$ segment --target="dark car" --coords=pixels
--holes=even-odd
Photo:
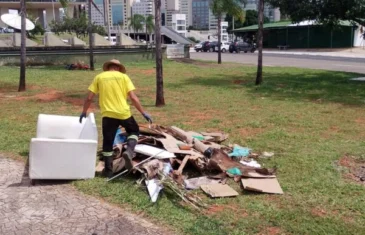
[[[218,46],[218,42],[216,41],[210,42],[206,41],[208,42],[204,42],[202,47],[202,51],[207,52],[207,51],[211,52],[215,52],[215,47]]]
[[[256,45],[255,44],[251,44],[246,42],[233,42],[229,47],[229,52],[231,53],[235,52],[238,53],[242,51],[245,53],[249,52],[254,53],[256,49]]]

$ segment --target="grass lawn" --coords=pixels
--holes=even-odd
[[[107,184],[101,177],[86,181],[78,181],[73,184],[85,193],[102,197],[106,200],[143,215],[172,230],[184,234],[350,234],[365,234],[365,187],[344,177],[347,173],[345,168],[338,166],[337,161],[347,154],[354,156],[358,160],[365,160],[365,83],[348,80],[360,75],[346,73],[290,68],[278,68],[268,67],[264,69],[264,84],[259,87],[254,86],[256,67],[231,64],[218,65],[200,62],[191,64],[172,62],[164,62],[164,78],[166,107],[154,108],[155,90],[155,76],[152,61],[138,64],[131,63],[126,65],[129,74],[138,89],[137,94],[155,122],[165,126],[176,125],[187,130],[208,131],[222,130],[230,134],[229,142],[251,147],[255,151],[275,151],[274,158],[260,161],[267,167],[278,166],[278,178],[285,193],[283,196],[247,193],[234,184],[241,195],[235,198],[213,200],[203,196],[212,207],[199,213],[183,206],[178,198],[166,191],[156,204],[151,204],[146,189],[136,186],[134,178],[123,178]],[[98,72],[70,71],[55,67],[34,67],[27,70],[28,91],[20,94],[16,92],[19,68],[1,66],[0,71],[0,151],[9,155],[27,157],[30,138],[34,136],[38,113],[70,115],[79,115],[87,87]],[[97,116],[97,123],[100,128],[100,113],[95,104],[93,108]],[[141,124],[143,118],[133,110]]]

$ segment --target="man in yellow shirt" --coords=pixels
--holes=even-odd
[[[109,178],[113,176],[113,144],[116,133],[119,126],[124,127],[128,135],[127,140],[127,148],[122,155],[125,161],[125,165],[128,170],[132,169],[132,159],[135,147],[137,143],[139,132],[139,127],[131,113],[130,108],[127,102],[128,97],[132,102],[132,103],[148,122],[152,123],[151,116],[145,112],[138,98],[134,92],[135,88],[128,75],[126,75],[126,68],[117,60],[111,60],[103,64],[103,72],[96,76],[88,89],[89,93],[85,101],[82,113],[80,116],[80,124],[86,115],[95,94],[99,94],[99,105],[101,110],[102,118],[103,148],[102,153],[105,164],[104,175]]]

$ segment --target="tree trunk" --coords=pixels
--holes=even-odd
[[[25,79],[26,73],[26,7],[25,0],[21,0],[20,2],[21,6],[21,44],[20,67],[20,77],[18,90],[19,92],[27,90],[26,89],[26,83]]]
[[[258,60],[257,75],[255,84],[258,85],[260,85],[263,81],[262,75],[263,67],[263,52],[262,54],[263,46],[263,30],[264,10],[264,0],[259,0],[259,6],[258,19],[259,25],[257,38],[258,54]]]
[[[91,2],[93,0],[89,0],[88,3],[88,24],[89,42],[89,56],[90,70],[94,70],[94,63],[93,46],[94,42],[92,34],[92,19]]]
[[[165,104],[164,96],[163,83],[163,67],[161,41],[161,0],[155,0],[155,38],[156,44],[155,42],[156,58],[156,101],[155,105],[158,107],[159,106],[164,106]]]
[[[218,64],[221,64],[222,63],[221,54],[221,25],[222,17],[220,14],[218,17]]]

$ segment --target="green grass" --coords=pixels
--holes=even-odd
[[[145,188],[135,185],[135,178],[122,178],[108,184],[101,178],[73,183],[77,188],[86,193],[97,196],[135,212],[142,212],[147,217],[179,233],[190,234],[365,234],[365,188],[342,178],[343,171],[335,164],[344,154],[351,154],[365,160],[364,148],[365,126],[365,83],[350,81],[350,78],[361,76],[357,74],[290,68],[264,68],[264,85],[258,87],[254,86],[256,68],[233,64],[216,65],[207,63],[189,64],[164,62],[164,78],[166,106],[161,108],[154,107],[155,81],[152,62],[136,63],[126,65],[129,74],[136,86],[139,97],[156,122],[164,126],[175,125],[188,130],[207,131],[221,130],[230,134],[229,142],[248,146],[256,151],[275,151],[274,158],[260,161],[267,167],[278,166],[278,179],[285,193],[281,196],[249,193],[242,191],[236,183],[231,184],[242,194],[235,198],[213,200],[202,195],[206,202],[215,206],[216,210],[196,212],[182,205],[179,199],[167,191],[156,204],[151,204]],[[67,115],[79,115],[83,97],[94,76],[101,71],[68,71],[58,67],[36,67],[27,69],[28,92],[20,94],[16,92],[19,70],[15,67],[0,67],[0,151],[12,155],[27,156],[30,138],[34,136],[38,113],[49,113]],[[97,122],[100,129],[100,114],[96,108]],[[139,122],[144,122],[139,114],[133,110]],[[57,91],[61,92],[58,96],[53,94]]]

